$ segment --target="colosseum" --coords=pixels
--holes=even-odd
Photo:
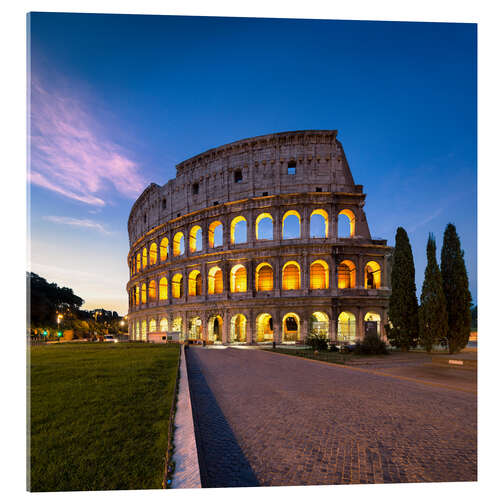
[[[130,248],[128,256],[130,279],[127,285],[129,300],[129,339],[146,341],[170,336],[223,344],[303,343],[309,333],[316,333],[339,343],[360,340],[367,331],[376,331],[383,339],[390,291],[390,265],[392,250],[384,239],[372,239],[365,214],[363,186],[355,184],[342,146],[335,130],[308,130],[272,134],[240,140],[207,151],[176,165],[176,177],[162,186],[151,183],[134,203],[128,221]]]

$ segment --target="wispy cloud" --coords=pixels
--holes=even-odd
[[[440,208],[434,212],[427,217],[423,219],[413,226],[408,229],[408,232],[413,232],[420,227],[424,226],[440,215],[443,211],[443,208]]]
[[[129,157],[126,151],[103,136],[100,125],[94,119],[82,99],[77,96],[64,95],[56,91],[50,91],[43,87],[36,77],[32,77],[31,86],[30,143],[31,163],[28,177],[31,183],[49,189],[69,198],[95,206],[106,206],[106,191],[111,184],[121,194],[129,198],[135,198],[142,190],[146,183],[139,171],[139,165]]]
[[[111,234],[103,225],[97,222],[87,219],[79,219],[70,217],[58,216],[43,216],[43,220],[44,219],[57,224],[69,225],[74,226],[92,229],[94,229],[102,233],[107,235]]]

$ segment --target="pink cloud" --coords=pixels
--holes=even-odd
[[[31,88],[30,139],[30,170],[27,177],[31,183],[56,192],[69,198],[93,205],[102,206],[106,204],[106,192],[111,185],[123,196],[133,199],[141,192],[147,182],[139,172],[139,165],[128,157],[126,152],[116,144],[102,136],[100,131],[102,127],[96,122],[80,100],[75,97],[63,95],[47,91],[36,78],[32,78]]]

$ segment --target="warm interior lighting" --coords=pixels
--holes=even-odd
[[[247,274],[246,269],[243,265],[239,264],[234,266],[231,270],[230,278],[231,290],[232,293],[245,292],[247,291]]]
[[[221,221],[214,221],[209,225],[208,234],[208,240],[210,248],[214,248],[220,246],[222,246],[223,242],[223,227]]]
[[[172,281],[172,297],[176,298],[180,298],[184,295],[183,282],[183,278],[182,274],[178,273],[177,273],[173,276]]]
[[[328,213],[323,209],[316,209],[311,213],[310,220],[310,238],[328,238]]]
[[[141,300],[142,304],[145,304],[147,301],[147,294],[146,285],[144,282],[141,287]]]
[[[298,315],[294,313],[287,313],[283,318],[283,341],[288,342],[292,342],[296,341],[300,339],[300,319]]]
[[[338,289],[355,288],[356,272],[355,267],[352,261],[346,260],[339,265],[337,270],[338,280]]]
[[[222,342],[222,331],[223,321],[221,315],[216,315],[210,317],[208,321],[208,340],[215,342]]]
[[[191,253],[197,252],[202,250],[202,230],[200,226],[195,226],[190,230],[189,237],[189,248]]]
[[[310,333],[322,336],[327,339],[329,330],[329,318],[327,314],[323,312],[317,311],[311,315],[310,322],[309,327],[310,325]]]
[[[168,298],[168,282],[166,277],[162,277],[160,280],[159,285],[159,299],[162,300],[167,300]]]
[[[273,290],[273,269],[270,264],[266,263],[262,263],[257,266],[256,271],[256,291],[268,291]]]
[[[353,313],[344,311],[339,314],[338,319],[338,326],[337,339],[341,341],[351,341],[355,340],[356,334],[356,319]]]
[[[139,272],[141,268],[141,255],[139,251],[136,256],[136,266],[137,272]]]
[[[364,322],[376,322],[377,324],[377,334],[380,335],[380,330],[381,318],[379,314],[374,312],[367,312],[364,317]]]
[[[282,239],[293,239],[300,238],[300,214],[295,210],[288,210],[284,215],[282,221]]]
[[[150,265],[155,265],[157,262],[157,245],[156,243],[152,243],[150,247],[149,255],[149,259]]]
[[[247,223],[246,219],[242,216],[238,216],[233,218],[231,222],[230,229],[230,238],[231,244],[235,244],[244,243],[247,241]]]
[[[231,327],[230,342],[246,342],[246,317],[242,314],[237,314],[231,318]]]
[[[218,266],[214,266],[209,270],[208,277],[208,294],[212,295],[213,294],[219,294],[223,292],[223,277],[222,270]]]
[[[149,332],[156,332],[156,321],[155,319],[151,319],[149,323]]]
[[[273,320],[271,315],[267,313],[262,313],[257,317],[256,321],[257,329],[256,327],[257,332],[256,339],[257,342],[269,342],[273,341]]]
[[[142,263],[143,269],[147,267],[148,264],[147,261],[148,254],[147,249],[145,246],[142,251]]]
[[[188,292],[189,296],[200,296],[202,293],[202,279],[201,274],[199,270],[194,270],[190,272],[188,279]]]
[[[167,332],[168,330],[168,322],[167,318],[162,318],[160,321],[160,332]]]
[[[375,261],[371,261],[366,264],[365,269],[365,288],[370,289],[376,289],[380,288],[381,282],[381,269],[379,264]]]
[[[288,261],[283,267],[283,275],[282,282],[283,290],[295,290],[300,289],[300,267],[298,263],[294,261]]]
[[[182,232],[177,232],[174,237],[173,242],[173,255],[176,256],[183,255],[184,253],[184,236]]]
[[[165,237],[161,240],[160,245],[160,259],[161,261],[165,261],[167,259],[168,255],[168,238]]]
[[[349,237],[353,237],[355,234],[355,216],[351,209],[342,209],[344,210],[340,211],[338,215],[340,220],[340,216],[346,216],[349,222],[349,226],[350,230]],[[344,237],[347,235],[340,234],[340,231],[338,235],[340,237]]]
[[[149,298],[153,300],[156,300],[156,282],[153,280],[151,280],[149,284]]]
[[[255,226],[255,232],[257,240],[273,240],[273,219],[270,213],[260,213],[256,219]]]
[[[329,266],[325,261],[321,260],[317,260],[312,263],[310,267],[310,289],[325,289],[329,288]]]

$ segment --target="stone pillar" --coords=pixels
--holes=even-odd
[[[246,344],[250,345],[254,343],[253,324],[253,312],[249,310],[245,310],[244,312],[246,319],[247,317],[246,328]]]
[[[364,286],[364,270],[362,266],[363,261],[361,257],[361,256],[358,255],[356,259],[356,288],[363,288]]]
[[[282,323],[281,313],[279,310],[275,310],[271,313],[273,317],[273,334],[274,340],[277,344],[281,344],[283,340]]]
[[[302,313],[304,314],[298,314],[300,322],[300,327],[298,340],[303,341],[306,339],[309,333],[309,319],[307,315],[307,314]]]
[[[272,214],[274,219],[273,222],[273,240],[276,241],[280,241],[282,238],[282,215],[280,210],[279,208],[275,210],[274,210]]]
[[[247,291],[252,293],[250,294],[253,296],[255,292],[255,265],[253,260],[249,260],[245,265],[246,266],[247,274]]]
[[[331,232],[331,237],[335,242],[338,238],[338,212],[337,208],[334,206],[332,207],[331,218],[331,228],[330,226]]]
[[[310,288],[310,264],[309,259],[307,254],[303,254],[301,260],[301,265],[302,269],[301,276],[301,289],[307,292]]]
[[[302,240],[305,240],[310,238],[310,224],[309,209],[307,208],[303,208],[305,209],[299,211],[301,218],[301,228],[300,235]]]
[[[222,336],[222,342],[223,344],[227,344],[229,343],[230,323],[230,313],[226,310],[223,315]]]

